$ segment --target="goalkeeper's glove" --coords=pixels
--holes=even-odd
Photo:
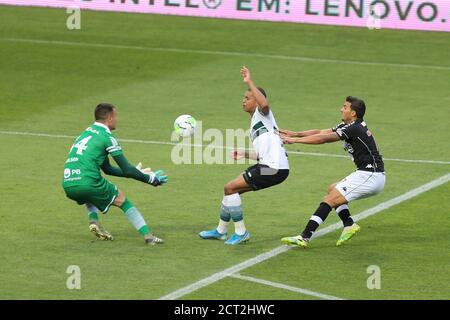
[[[136,167],[136,169],[145,174],[149,176],[148,184],[150,184],[154,186],[158,186],[164,184],[168,182],[168,178],[167,175],[165,175],[163,170],[159,170],[155,172],[151,171],[151,168],[142,168],[143,165],[140,161]]]
[[[157,186],[164,184],[168,182],[168,176],[166,175],[165,174],[163,170],[159,170],[155,172],[151,172],[149,175],[149,179],[148,183],[156,187]]]
[[[142,166],[143,166],[141,162],[140,161],[136,167],[136,169],[145,174],[150,175],[152,173],[151,168],[144,168],[143,170]]]

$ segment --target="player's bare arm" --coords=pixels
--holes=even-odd
[[[279,129],[280,135],[282,138],[285,137],[305,137],[313,135],[322,134],[329,134],[333,132],[332,129],[322,129],[324,130],[315,129],[304,131],[295,131],[284,129]]]
[[[257,154],[255,152],[249,151],[239,150],[235,150],[231,152],[231,158],[234,160],[238,160],[243,158],[255,160],[258,160]]]
[[[336,133],[332,132],[331,133],[321,134],[317,134],[305,137],[284,137],[282,138],[284,143],[287,144],[301,143],[304,144],[321,144],[335,142],[340,140],[339,136]]]
[[[258,106],[259,111],[265,115],[267,115],[268,114],[270,109],[266,98],[260,91],[252,81],[250,72],[248,68],[244,66],[244,67],[241,68],[241,74],[243,78],[244,84],[245,82],[248,86],[253,95],[254,96]]]

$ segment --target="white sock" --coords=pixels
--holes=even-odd
[[[228,221],[223,221],[221,218],[219,221],[218,227],[216,229],[219,233],[223,234],[227,233],[228,225],[230,221],[226,222]]]
[[[238,193],[230,195],[224,195],[222,202],[223,208],[226,210],[225,213],[220,213],[223,214],[227,216],[223,218],[230,219],[231,219],[231,217],[228,210],[228,207],[231,207],[240,206],[241,202],[241,201],[240,197]],[[220,220],[219,218],[219,223],[216,229],[218,232],[222,234],[227,233],[228,227],[230,220],[226,221],[221,218]]]
[[[244,220],[242,220],[234,223],[235,225],[235,233],[241,236],[242,235],[246,232],[246,228],[244,222]]]
[[[222,203],[225,207],[231,207],[235,210],[237,209],[240,213],[242,216],[242,211],[241,207],[242,203],[240,196],[238,193],[234,193],[236,194],[226,195],[224,197]],[[234,221],[235,229],[235,233],[239,235],[243,235],[246,231],[246,230],[243,218],[242,220],[235,222]],[[233,218],[233,214],[232,212],[232,216]],[[235,208],[238,207],[240,208]]]
[[[241,206],[242,202],[239,193],[235,193],[235,194],[228,195],[224,195],[223,199],[222,204],[227,207],[234,207]]]

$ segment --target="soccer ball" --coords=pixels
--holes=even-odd
[[[190,115],[181,115],[175,120],[174,125],[174,129],[176,133],[183,137],[188,137],[193,135],[195,131],[196,125],[196,120]]]

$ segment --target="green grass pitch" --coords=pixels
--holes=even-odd
[[[142,161],[154,168],[165,168],[170,178],[169,185],[156,189],[132,180],[111,178],[138,207],[155,233],[167,241],[163,246],[147,247],[119,209],[114,208],[101,220],[117,239],[113,242],[96,241],[88,231],[85,209],[66,199],[60,185],[63,165],[73,139],[9,134],[13,131],[75,136],[91,123],[94,105],[105,100],[119,107],[118,139],[169,141],[174,119],[181,114],[191,114],[203,123],[204,128],[248,128],[250,119],[240,108],[245,87],[238,72],[242,65],[250,66],[255,83],[268,91],[270,102],[280,127],[306,129],[331,127],[339,122],[339,108],[347,95],[362,96],[368,105],[366,119],[385,159],[439,160],[445,163],[430,163],[386,161],[387,185],[380,195],[350,204],[354,215],[449,173],[450,150],[449,33],[379,30],[261,22],[254,22],[82,11],[81,30],[67,31],[65,10],[0,6],[0,165],[2,169],[0,181],[0,299],[155,299],[279,246],[281,237],[298,233],[317,206],[330,183],[338,181],[355,169],[349,159],[290,154],[291,175],[283,185],[243,196],[245,220],[253,239],[246,245],[229,247],[218,241],[202,241],[196,233],[216,225],[224,184],[245,169],[247,165],[173,165],[170,156],[172,145],[121,142],[127,157],[134,162]],[[361,221],[362,232],[348,245],[338,249],[334,245],[340,230],[314,240],[309,250],[294,249],[241,271],[243,275],[348,299],[448,299],[450,295],[449,204],[450,183],[447,183]],[[183,297],[187,299],[310,299],[315,297],[228,277]],[[322,146],[288,146],[289,151],[315,152],[344,155],[341,143]],[[81,290],[67,290],[68,265],[78,265],[81,270]],[[381,271],[381,289],[369,290],[366,285],[369,265],[378,265]],[[319,59],[372,62],[377,64],[357,64]],[[314,58],[308,60],[269,57],[273,55]],[[264,56],[223,54],[219,52],[256,53]],[[333,212],[324,226],[339,222]],[[148,50],[144,48],[168,48],[177,50]]]

